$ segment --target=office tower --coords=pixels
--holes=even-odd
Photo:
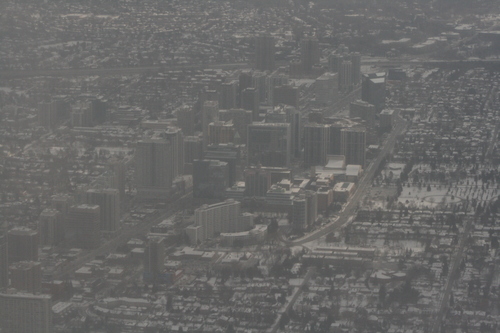
[[[248,139],[247,143],[248,155],[248,165],[258,165],[280,167],[287,166],[290,164],[291,154],[291,128],[290,124],[278,123],[255,123],[248,126]]]
[[[9,284],[8,271],[8,245],[7,238],[3,232],[3,230],[0,230],[0,290],[4,289],[2,288],[7,288]]]
[[[199,238],[202,241],[213,237],[218,234],[222,233],[235,232],[244,230],[238,230],[238,221],[240,217],[240,202],[230,199],[226,200],[226,201],[210,205],[204,205],[195,210],[195,226],[201,227]]]
[[[383,72],[380,73],[364,74],[362,78],[362,100],[367,102],[375,106],[378,113],[383,109],[385,105],[386,87],[386,74]]]
[[[360,118],[366,121],[367,126],[374,126],[375,118],[375,113],[376,111],[375,106],[369,103],[362,100],[356,100],[350,104],[349,117],[352,118]]]
[[[303,73],[303,67],[301,61],[296,60],[292,60],[289,64],[289,76],[292,78],[298,78],[302,77]]]
[[[13,263],[9,268],[11,284],[11,288],[15,288],[16,290],[31,293],[39,293],[41,290],[41,282],[42,278],[41,267],[41,262],[25,261],[20,261],[22,262]]]
[[[247,88],[241,92],[241,108],[245,110],[249,110],[252,111],[252,117],[253,121],[258,121],[259,119],[259,111],[260,105],[259,100],[259,96],[255,88]]]
[[[144,277],[146,281],[151,282],[157,282],[159,278],[165,267],[164,263],[166,256],[166,252],[165,245],[163,237],[153,237],[149,239],[144,255]]]
[[[255,65],[257,70],[265,71],[267,70],[271,71],[274,70],[275,64],[275,44],[274,37],[267,35],[261,35],[255,37],[255,61],[256,61]]]
[[[52,101],[49,103],[38,103],[38,121],[39,125],[49,129],[52,129],[60,123],[60,121],[68,116],[69,108],[68,104],[65,100],[57,99]]]
[[[346,164],[351,164],[365,166],[365,160],[366,138],[366,128],[345,128],[341,130],[341,155],[344,155],[346,160]]]
[[[341,64],[345,59],[345,57],[343,54],[333,53],[328,57],[328,68],[330,72],[335,73],[339,73]]]
[[[24,227],[17,227],[9,231],[7,235],[8,239],[8,260],[9,264],[11,264],[20,261],[38,261],[38,255],[39,237],[38,232]]]
[[[104,123],[107,119],[108,118],[107,111],[107,102],[104,100],[97,98],[95,98],[90,101],[91,105],[92,115],[92,123],[95,124],[100,124]]]
[[[271,111],[266,114],[265,123],[289,123],[291,127],[291,138],[292,142],[291,145],[292,157],[298,158],[300,156],[301,142],[301,117],[299,111],[294,107],[286,105],[280,104]]]
[[[120,200],[123,200],[125,195],[126,171],[126,166],[124,161],[113,158],[110,158],[108,165],[109,169],[111,172],[111,176],[110,180],[108,184],[110,188],[117,189],[120,195]]]
[[[316,79],[314,85],[314,89],[316,97],[316,103],[323,106],[327,106],[330,105],[337,100],[338,96],[338,85],[339,81],[338,74],[334,73],[325,73]]]
[[[209,141],[209,124],[218,120],[219,105],[217,101],[205,101],[202,106],[201,113],[202,122],[203,142],[204,142],[203,146],[204,148],[208,145]]]
[[[176,127],[170,127],[166,130],[165,135],[166,139],[170,141],[172,148],[173,159],[172,168],[171,172],[173,181],[177,177],[184,174],[184,144],[183,140],[184,140],[182,131]]]
[[[138,195],[143,198],[159,198],[169,194],[173,181],[177,177],[180,168],[179,161],[181,154],[180,148],[181,144],[183,149],[182,134],[179,130],[173,129],[172,131],[160,132],[155,132],[147,138],[138,142],[135,154],[136,170],[136,183]]]
[[[328,155],[341,155],[341,132],[344,127],[344,126],[337,124],[331,124],[330,127],[329,142]]]
[[[310,74],[314,65],[319,64],[320,60],[320,56],[319,41],[315,38],[306,38],[301,41],[300,45],[301,51],[301,58],[304,74]]]
[[[329,138],[329,126],[324,124],[319,124],[313,123],[305,126],[304,129],[304,164],[306,167],[315,166],[322,166],[326,165],[327,159],[328,148]]]
[[[209,124],[208,132],[209,136],[208,144],[218,144],[233,143],[235,138],[235,129],[234,125],[232,121],[216,121]]]
[[[2,332],[15,333],[53,333],[52,320],[52,306],[51,297],[47,295],[37,295],[22,293],[14,293],[10,291],[8,292],[0,293],[0,326]]]
[[[238,79],[238,107],[242,107],[243,109],[241,102],[242,102],[241,97],[242,99],[241,95],[244,90],[248,88],[252,88],[252,73],[249,71],[244,71],[239,74]]]
[[[259,95],[259,101],[260,103],[264,103],[266,101],[266,97],[267,93],[266,94],[267,84],[267,76],[265,73],[261,72],[254,72],[252,76],[252,87],[255,88]]]
[[[71,125],[74,127],[93,127],[93,117],[92,106],[90,102],[79,102],[71,106]]]
[[[63,217],[64,220],[69,212],[69,208],[73,205],[73,197],[69,195],[65,194],[56,194],[58,195],[53,195],[51,198],[51,207],[62,213]]]
[[[289,83],[289,79],[287,75],[281,74],[277,74],[273,73],[268,77],[267,84],[268,89],[267,96],[268,105],[274,105],[274,89],[277,87],[283,86],[287,86]]]
[[[185,174],[192,174],[193,170],[193,161],[196,159],[203,159],[203,139],[198,136],[188,136],[184,138],[184,162]]]
[[[339,88],[340,90],[345,92],[349,91],[352,87],[352,63],[349,61],[343,61],[340,66],[339,75]]]
[[[229,109],[236,108],[237,94],[237,89],[238,81],[234,80],[234,81],[223,83],[220,88],[219,101],[219,105],[220,109],[226,110]]]
[[[352,66],[352,77],[351,81],[354,86],[356,86],[360,83],[361,77],[361,55],[358,53],[351,53],[350,55],[350,59]]]
[[[386,109],[385,109],[380,112],[379,117],[380,124],[380,128],[385,131],[390,131],[392,128],[394,122],[394,118],[395,114],[394,110]]]
[[[265,168],[257,167],[253,167],[245,169],[244,173],[245,185],[245,196],[250,197],[265,197],[267,192],[270,188],[272,184],[271,179],[271,172]]]
[[[40,215],[39,220],[38,231],[40,239],[40,246],[53,246],[57,245],[64,240],[64,221],[62,213],[55,209],[44,209]]]
[[[228,144],[214,144],[208,146],[206,151],[204,153],[204,159],[211,160],[218,160],[227,163],[228,169],[228,187],[232,186],[236,181],[241,173],[241,172],[238,168],[238,164],[240,163],[241,149],[240,145]]]
[[[98,205],[88,205],[84,204],[82,205],[72,206],[69,211],[68,222],[76,237],[75,242],[76,240],[75,246],[84,249],[96,249],[100,244],[101,233],[100,228],[100,209]]]
[[[273,93],[273,106],[280,105],[278,104],[283,104],[291,106],[298,108],[299,106],[299,91],[297,87],[289,86],[285,86],[275,87]]]
[[[226,188],[229,187],[229,176],[228,163],[216,160],[195,160],[193,163],[193,197],[198,198],[214,199],[215,198],[220,199],[224,198]]]
[[[118,228],[120,219],[120,202],[119,191],[115,189],[90,189],[85,192],[86,203],[90,205],[98,205],[100,209],[100,229],[103,231],[114,231]]]
[[[296,230],[303,230],[314,223],[317,218],[317,193],[312,191],[305,191],[301,193],[294,197],[293,201],[292,212],[292,227]]]
[[[190,107],[185,105],[177,109],[176,115],[177,119],[177,126],[182,130],[183,134],[187,136],[192,136],[194,133],[194,129],[195,121],[194,110]]]
[[[235,132],[235,143],[245,143],[247,139],[247,129],[248,125],[252,123],[253,119],[253,115],[252,111],[240,109],[232,109],[228,110],[221,110],[219,113],[219,120],[224,121],[230,121],[234,124]],[[238,142],[238,137],[241,142]]]

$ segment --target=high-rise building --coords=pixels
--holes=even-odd
[[[14,263],[9,267],[11,282],[11,288],[15,288],[16,290],[26,292],[33,293],[39,293],[41,290],[41,282],[42,278],[41,267],[41,262],[23,261],[20,262]]]
[[[267,94],[267,100],[269,105],[275,105],[274,100],[274,89],[277,87],[283,86],[287,86],[289,83],[289,79],[287,75],[283,74],[273,73],[268,77],[267,84],[268,89]]]
[[[248,165],[256,165],[260,164],[264,166],[282,167],[290,165],[292,141],[291,132],[291,128],[290,124],[280,123],[255,123],[248,126],[248,139],[247,143],[248,155]]]
[[[157,282],[161,273],[162,273],[165,267],[164,263],[166,256],[166,251],[165,247],[164,238],[160,237],[153,237],[149,239],[144,255],[144,275],[145,279],[149,282]]]
[[[223,83],[220,88],[219,101],[219,107],[224,110],[236,108],[237,94],[237,89],[238,81],[234,80],[234,81]]]
[[[245,170],[244,174],[245,182],[245,196],[252,197],[265,197],[267,192],[270,188],[272,184],[271,181],[271,173],[269,170],[259,167],[252,167]]]
[[[73,204],[73,197],[69,195],[65,194],[59,194],[51,197],[51,206],[52,208],[57,210],[58,211],[63,215],[63,219],[64,219],[68,216],[69,209]]]
[[[329,126],[324,124],[320,124],[312,123],[304,126],[304,164],[306,167],[313,166],[325,165],[327,162],[327,158],[329,139]]]
[[[184,164],[185,174],[192,174],[193,170],[193,161],[196,159],[203,159],[203,139],[198,136],[188,136],[184,138]],[[207,132],[208,134],[208,129]]]
[[[40,246],[54,246],[58,244],[64,240],[64,221],[62,213],[55,209],[46,209],[42,211],[39,217],[39,222],[38,229],[40,240]]]
[[[100,209],[100,229],[103,231],[114,231],[118,229],[120,218],[120,202],[119,191],[115,189],[88,189],[85,194],[86,199],[86,203],[92,205],[98,205]]]
[[[182,131],[178,128],[174,127],[170,127],[166,130],[165,135],[166,139],[170,141],[172,148],[173,160],[171,173],[172,179],[174,179],[179,176],[184,174],[184,148],[183,135]]]
[[[316,103],[323,106],[327,106],[332,104],[333,102],[337,100],[338,96],[338,85],[339,81],[337,73],[325,73],[316,79],[314,85],[314,89],[316,97]]]
[[[241,92],[241,108],[245,110],[249,110],[252,111],[252,117],[253,121],[258,121],[259,119],[259,107],[260,109],[259,97],[258,93],[255,88],[247,88]]]
[[[136,184],[139,197],[147,198],[161,198],[168,194],[171,189],[173,181],[181,171],[180,163],[184,161],[182,156],[183,150],[183,146],[182,133],[178,130],[174,129],[163,132],[155,132],[147,138],[138,142],[135,154],[136,170]]]
[[[265,71],[267,70],[271,71],[274,70],[275,64],[275,44],[274,37],[267,35],[261,35],[255,37],[255,59],[256,63],[255,65],[257,70]]]
[[[238,107],[242,107],[243,108],[242,104],[241,95],[244,90],[248,88],[252,88],[252,73],[249,71],[244,71],[239,74],[238,79]]]
[[[38,257],[39,237],[38,232],[24,227],[20,227],[12,229],[8,232],[8,260],[9,264],[11,264],[20,261],[38,261]]]
[[[341,147],[341,131],[345,127],[339,124],[331,124],[330,127],[329,142],[328,155],[341,155],[342,148]]]
[[[315,38],[306,38],[301,41],[300,45],[301,49],[301,58],[304,74],[308,74],[311,73],[314,65],[319,64],[320,60],[320,56],[319,41]]]
[[[92,104],[89,102],[79,102],[71,106],[71,125],[74,127],[93,127],[93,115]]]
[[[177,108],[176,114],[177,120],[177,125],[182,131],[184,135],[188,136],[192,136],[194,133],[195,117],[194,110],[190,107],[186,105],[181,106],[178,110]]]
[[[69,211],[68,220],[69,224],[75,235],[76,247],[87,249],[92,249],[97,248],[100,244],[101,233],[100,228],[100,209],[98,205],[88,205],[84,204],[82,205],[72,206]]]
[[[201,113],[202,122],[203,142],[204,142],[203,146],[204,148],[208,145],[209,141],[209,124],[218,120],[219,105],[217,101],[205,101],[202,106]]]
[[[395,111],[391,109],[385,109],[380,112],[379,117],[380,124],[380,128],[385,131],[389,131],[391,130],[394,123],[394,121]]]
[[[375,110],[375,106],[369,103],[362,100],[358,100],[350,103],[349,116],[350,118],[354,118],[358,117],[366,121],[367,126],[374,126],[376,109]]]
[[[245,143],[247,139],[247,129],[248,125],[252,123],[253,119],[253,112],[248,110],[240,109],[232,109],[228,110],[221,110],[219,113],[219,119],[222,121],[230,121],[234,124],[235,132],[235,143]],[[238,142],[238,137],[239,139],[242,142]]]
[[[297,87],[287,85],[285,86],[275,87],[273,94],[273,106],[280,105],[278,104],[283,104],[291,106],[298,108],[299,106],[299,91]]]
[[[220,199],[224,198],[226,188],[229,187],[229,176],[228,163],[216,160],[195,160],[193,163],[193,196],[196,198],[204,198],[211,199],[216,198]]]
[[[0,230],[0,290],[4,289],[2,288],[7,288],[9,284],[8,271],[8,246],[7,237],[3,234],[3,230]]]
[[[233,143],[235,139],[235,129],[234,125],[232,121],[217,121],[210,123],[208,129],[209,137],[208,144],[220,144]]]
[[[386,73],[384,72],[378,73],[364,74],[362,78],[362,100],[367,102],[375,106],[378,113],[383,109],[385,105],[386,89]]]
[[[239,162],[240,164],[241,149],[241,145],[227,144],[214,144],[208,146],[206,151],[204,153],[204,159],[211,160],[218,160],[227,163],[228,169],[228,187],[232,186],[236,181],[241,173],[238,167]]]
[[[366,128],[355,128],[345,128],[341,130],[341,155],[344,155],[346,160],[346,164],[351,164],[365,166],[365,160],[366,138]]]
[[[343,54],[333,53],[328,57],[328,68],[330,72],[335,73],[339,73],[341,63],[344,61],[345,57]]]
[[[350,58],[352,65],[352,77],[351,81],[354,86],[356,86],[360,83],[361,79],[361,56],[359,53],[355,52],[350,54]]]
[[[317,193],[312,191],[305,191],[301,193],[294,197],[293,201],[292,212],[292,227],[297,230],[303,230],[314,223],[317,218]]]
[[[90,100],[92,112],[92,120],[93,124],[100,124],[106,121],[108,117],[107,112],[107,101],[99,98],[94,98]]]
[[[51,101],[50,103],[40,103],[38,106],[38,121],[39,125],[49,129],[53,128],[59,124],[62,119],[68,117],[69,111],[69,104],[64,100],[60,99],[56,99]]]
[[[14,293],[10,291],[8,292],[0,293],[0,325],[2,332],[17,333],[53,333],[52,320],[52,306],[51,297],[47,295],[38,295],[23,293]]]
[[[266,100],[267,91],[266,93],[267,85],[267,75],[263,72],[258,72],[258,71],[253,73],[252,78],[252,87],[255,88],[259,95],[259,102],[263,104]]]
[[[201,241],[211,238],[220,233],[236,232],[244,230],[239,230],[238,222],[240,217],[240,202],[230,199],[226,200],[226,201],[210,205],[204,205],[195,210],[195,226],[202,227],[199,237]]]
[[[352,86],[352,62],[348,61],[343,61],[340,66],[339,73],[339,89],[342,91],[346,92],[351,90]]]

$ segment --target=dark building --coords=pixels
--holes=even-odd
[[[193,163],[193,195],[195,198],[218,199],[224,199],[226,187],[229,187],[229,175],[228,166],[226,162],[215,160],[195,160]]]
[[[38,232],[27,228],[21,227],[16,228],[12,229],[8,232],[8,260],[9,264],[11,264],[20,261],[38,261],[38,257],[39,237]]]
[[[325,165],[327,161],[326,157],[327,157],[329,141],[329,126],[324,124],[309,124],[304,127],[304,164],[306,167],[313,166]]]
[[[258,93],[255,88],[247,88],[241,92],[241,108],[245,110],[249,110],[252,111],[252,117],[253,121],[255,121],[259,120],[259,110],[260,106],[259,97]]]
[[[238,166],[240,159],[241,153],[241,149],[239,145],[229,144],[214,144],[208,146],[204,154],[204,159],[209,160],[218,160],[227,163],[228,171],[228,187],[232,186],[238,178]],[[242,171],[239,171],[240,176]]]
[[[272,71],[275,67],[275,44],[274,37],[267,35],[255,36],[255,65],[257,70],[265,71],[267,70]]]
[[[86,205],[85,204],[71,207],[69,212],[68,219],[69,224],[75,235],[75,246],[84,249],[94,249],[99,247],[101,235],[100,224],[100,209],[98,205]]]
[[[100,227],[102,231],[114,231],[118,228],[120,219],[120,200],[119,191],[116,189],[90,189],[86,191],[86,204],[97,205],[100,207]]]
[[[329,141],[328,154],[331,155],[341,155],[341,132],[344,127],[344,126],[336,124],[331,124],[330,126]]]
[[[0,289],[7,288],[9,283],[8,274],[8,246],[7,237],[4,235],[2,230],[0,229],[1,234],[0,235]]]
[[[188,136],[192,136],[194,133],[194,110],[190,107],[186,106],[182,106],[184,107],[179,108],[176,113],[177,119],[177,125],[182,131],[184,135]]]
[[[64,229],[63,214],[55,209],[46,209],[42,211],[39,217],[39,224],[38,228],[40,239],[40,246],[53,246],[58,244],[64,240]]]
[[[364,74],[362,80],[362,100],[367,102],[375,106],[376,110],[379,112],[383,109],[385,105],[386,89],[386,73],[373,73],[371,74]]]
[[[272,184],[271,181],[271,171],[267,170],[260,167],[253,167],[245,170],[244,174],[245,182],[245,196],[250,197],[265,197],[267,192],[270,188]]]
[[[301,58],[304,74],[309,74],[312,72],[313,66],[319,64],[320,60],[320,56],[319,41],[315,38],[306,38],[301,41],[300,45],[301,49]]]
[[[248,140],[247,144],[248,154],[248,165],[256,165],[261,164],[262,166],[281,167],[287,166],[290,164],[291,154],[291,128],[290,124],[280,123],[255,123],[248,126]]]
[[[278,104],[283,104],[291,106],[298,108],[299,104],[299,91],[297,87],[285,85],[286,86],[275,87],[273,93],[273,106],[280,105]]]
[[[144,273],[143,277],[146,282],[151,283],[162,282],[162,274],[165,268],[164,263],[166,256],[166,251],[163,237],[155,237],[150,239],[149,239],[147,247],[145,248],[144,259]]]
[[[237,88],[238,82],[236,81],[230,81],[232,82],[223,83],[220,88],[219,101],[219,108],[224,110],[236,108],[237,94]]]
[[[366,129],[362,128],[345,128],[341,130],[341,155],[345,155],[346,164],[351,164],[365,166],[366,135]]]
[[[41,282],[42,278],[41,267],[41,262],[25,261],[20,261],[22,262],[13,263],[9,268],[11,284],[11,288],[14,288],[20,291],[31,293],[39,293],[41,290]]]

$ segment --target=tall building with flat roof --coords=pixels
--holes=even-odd
[[[52,318],[52,304],[51,297],[47,295],[37,295],[25,293],[15,293],[11,291],[0,293],[0,326],[2,332],[11,333],[53,333]]]
[[[20,261],[38,261],[38,257],[39,237],[38,232],[24,227],[20,227],[12,229],[8,232],[8,260],[10,264]]]
[[[237,100],[237,89],[238,81],[234,80],[234,81],[223,83],[220,88],[219,101],[219,105],[220,109],[231,109],[236,108]]]
[[[329,72],[324,74],[317,78],[314,84],[314,89],[316,97],[316,103],[323,106],[327,106],[330,105],[338,99],[338,85],[339,81],[337,73],[331,73]]]
[[[146,247],[144,255],[144,275],[145,279],[149,282],[156,282],[159,276],[163,271],[165,267],[164,263],[166,256],[166,252],[165,245],[163,237],[154,237],[150,238]]]
[[[304,126],[304,165],[307,167],[312,166],[325,165],[327,161],[326,156],[327,158],[329,139],[329,126],[324,124],[311,123]]]
[[[341,130],[341,155],[345,155],[346,163],[347,164],[361,165],[364,169],[365,163],[366,137],[366,128],[346,128]]]
[[[260,106],[259,97],[258,93],[255,88],[247,88],[241,92],[241,108],[245,110],[249,110],[252,111],[252,117],[253,121],[255,121],[259,120],[259,116]]]
[[[0,228],[0,290],[4,288],[7,288],[9,284],[8,271],[8,248],[7,237],[4,235],[2,230]]]
[[[100,228],[100,209],[98,205],[90,205],[84,204],[82,205],[72,206],[69,211],[68,220],[75,234],[76,247],[87,249],[92,249],[97,248],[100,244],[101,233]]]
[[[201,111],[203,139],[203,149],[209,144],[209,124],[218,120],[219,105],[218,101],[205,101],[202,106]]]
[[[312,72],[313,66],[319,64],[320,60],[320,54],[319,41],[315,38],[305,38],[300,42],[301,54],[301,58],[304,74],[308,74]]]
[[[248,139],[247,143],[248,155],[248,165],[256,165],[260,164],[264,166],[281,167],[290,165],[291,153],[291,126],[287,123],[255,123],[248,126]]]
[[[40,239],[40,246],[53,246],[58,244],[64,240],[64,229],[63,214],[55,209],[44,209],[40,215],[39,218],[38,230]]]
[[[207,199],[215,198],[222,199],[225,195],[225,191],[229,186],[229,176],[228,163],[216,160],[195,160],[193,163],[193,196],[196,198],[209,198]]]
[[[210,123],[208,129],[208,133],[209,137],[208,144],[225,144],[234,142],[235,134],[235,129],[234,125],[232,121],[217,121]]]
[[[177,120],[177,125],[182,131],[184,135],[189,136],[194,135],[195,115],[193,108],[190,107],[186,105],[184,105],[178,109],[177,110],[176,114]]]
[[[265,197],[267,192],[270,188],[272,184],[271,181],[271,173],[269,170],[259,167],[253,167],[245,170],[244,174],[245,182],[245,196],[250,197]]]
[[[366,121],[366,125],[373,127],[375,122],[375,116],[376,110],[375,106],[369,103],[362,100],[357,100],[351,103],[350,102],[349,117],[352,118],[360,118]]]
[[[11,284],[11,288],[15,288],[16,290],[25,292],[34,293],[39,293],[41,290],[42,273],[41,272],[41,262],[25,261],[20,261],[22,262],[13,263],[9,268]]]
[[[226,201],[210,205],[204,205],[195,210],[195,226],[200,226],[202,227],[199,234],[199,239],[202,241],[211,238],[220,233],[237,232],[243,230],[239,230],[240,206],[240,202],[230,199],[226,200]]]
[[[261,36],[256,36],[254,40],[255,44],[255,63],[256,69],[264,71],[268,70],[272,71],[275,67],[275,44],[274,37],[267,35],[259,35]]]
[[[85,192],[86,203],[93,205],[98,205],[100,209],[100,227],[102,231],[115,231],[118,227],[120,219],[120,200],[119,191],[115,189],[90,189]]]
[[[362,78],[362,90],[361,92],[362,100],[367,102],[375,106],[377,111],[381,111],[385,107],[386,87],[386,73],[384,72],[376,73],[364,74]]]

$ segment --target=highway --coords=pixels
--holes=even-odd
[[[154,66],[121,67],[107,68],[80,68],[52,69],[28,70],[12,70],[0,71],[0,80],[4,80],[20,78],[39,77],[43,76],[56,77],[93,76],[110,76],[123,75],[146,74],[152,74],[165,71],[186,70],[219,69],[231,70],[240,69],[249,69],[253,66],[247,62],[241,62],[239,63],[205,64],[182,64],[176,65]],[[375,59],[369,58],[367,59],[362,59],[362,65],[372,65],[378,67],[418,66],[431,66],[438,67],[443,65],[460,64],[470,64],[474,66],[479,66],[485,64],[500,66],[500,59],[484,60],[479,59],[467,61],[457,60],[433,60],[411,59],[383,59],[385,58]],[[277,67],[288,65],[287,61],[281,61],[276,64]]]
[[[347,224],[356,212],[358,204],[369,186],[371,186],[372,181],[379,166],[383,159],[393,150],[397,137],[405,131],[407,126],[407,122],[398,116],[395,125],[378,156],[368,167],[364,172],[362,177],[358,183],[355,192],[346,205],[336,220],[317,230],[299,239],[292,241],[287,241],[286,243],[291,246],[302,245],[306,243],[317,239]]]

